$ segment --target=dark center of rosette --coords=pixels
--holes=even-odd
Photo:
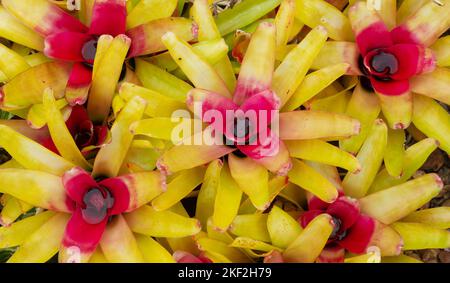
[[[392,75],[396,74],[399,70],[399,62],[395,55],[384,50],[379,49],[371,52],[365,57],[360,56],[358,60],[358,65],[360,70],[363,75],[360,79],[361,86],[367,91],[372,92],[374,91],[372,84],[369,78],[375,79],[379,81],[392,81]]]
[[[87,120],[80,123],[74,136],[74,139],[77,145],[80,149],[90,145],[93,143],[94,135],[94,130],[93,123],[89,120]]]
[[[342,240],[346,235],[346,231],[341,231],[342,226],[342,222],[339,218],[332,216],[334,227],[332,232],[329,238],[331,240]]]
[[[249,141],[250,137],[251,123],[250,118],[246,117],[240,118],[236,117],[234,118],[233,131],[233,135],[236,140],[239,143],[246,143]]]
[[[232,127],[229,128],[228,136],[224,133],[223,140],[224,144],[232,148],[236,148],[240,145],[253,145],[258,136],[255,123],[250,117],[244,116],[242,117],[234,117],[232,121]],[[245,154],[239,150],[233,151],[233,154],[239,157],[246,157],[246,154]]]
[[[387,52],[381,51],[379,51],[378,54],[374,55],[372,58],[370,63],[371,69],[380,74],[388,75],[392,75],[398,72],[399,64],[397,58],[392,54]]]
[[[84,44],[81,51],[83,59],[84,59],[87,64],[92,65],[94,62],[95,56],[97,51],[98,39],[99,38],[92,38],[92,39],[84,43]]]
[[[84,207],[82,207],[82,216],[85,221],[90,224],[98,224],[102,222],[108,215],[108,209],[112,208],[114,204],[114,199],[108,189],[101,187],[96,187],[88,190],[83,197],[83,201]]]
[[[360,79],[360,83],[362,88],[369,92],[374,92],[374,89],[371,82],[369,78],[365,76],[361,76]]]

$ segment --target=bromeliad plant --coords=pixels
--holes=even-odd
[[[112,98],[122,70],[124,59],[158,52],[165,49],[160,39],[161,35],[168,31],[174,32],[186,40],[190,41],[196,39],[196,28],[191,20],[180,17],[171,17],[179,1],[154,1],[150,4],[144,1],[126,4],[126,0],[109,0],[85,1],[77,15],[82,19],[83,23],[54,4],[45,0],[36,1],[3,1],[0,9],[5,28],[0,30],[0,36],[39,51],[43,51],[45,55],[59,61],[31,67],[12,50],[4,50],[12,64],[8,83],[2,88],[1,97],[2,110],[24,109],[34,104],[42,102],[41,93],[47,87],[53,88],[57,98],[65,97],[70,105],[84,104],[89,94],[90,99],[88,105],[89,116],[97,123],[103,122],[109,114]],[[34,16],[29,16],[32,9]],[[9,30],[16,30],[13,35]],[[155,5],[156,9],[147,5]]]
[[[450,245],[449,218],[450,209],[446,208],[434,208],[416,211],[438,194],[444,184],[436,174],[427,174],[408,181],[412,176],[410,172],[417,170],[437,147],[436,139],[427,138],[408,148],[407,152],[406,175],[400,179],[394,178],[387,174],[386,169],[372,163],[377,174],[375,180],[369,183],[370,188],[368,192],[363,190],[366,186],[366,180],[363,175],[348,173],[342,182],[336,169],[322,167],[322,174],[331,180],[338,182],[340,198],[331,203],[324,202],[308,192],[306,210],[287,212],[276,206],[272,207],[268,214],[245,214],[237,216],[234,221],[230,232],[238,236],[230,246],[253,250],[265,258],[266,262],[376,262],[384,261],[393,262],[413,262],[413,259],[401,254],[402,251],[433,248],[446,248]],[[373,132],[380,131],[387,132],[386,126],[381,119],[376,121]],[[372,146],[373,140],[369,139],[363,145],[364,151]],[[301,203],[302,195],[298,195],[289,201]],[[289,185],[282,190],[294,190]]]
[[[232,142],[230,146],[215,143],[187,144],[183,142],[175,145],[164,153],[158,163],[158,168],[166,174],[176,173],[215,161],[215,166],[223,168],[220,175],[225,185],[219,187],[215,196],[209,195],[206,214],[200,217],[204,224],[214,206],[214,226],[220,230],[226,230],[236,214],[244,190],[257,210],[265,210],[271,204],[271,196],[269,190],[269,174],[289,175],[295,183],[315,192],[324,200],[330,202],[336,199],[338,195],[336,188],[303,162],[293,158],[299,158],[327,163],[343,167],[353,172],[360,169],[357,159],[320,139],[328,139],[334,140],[357,134],[359,130],[359,122],[346,116],[330,113],[311,111],[292,111],[280,114],[280,128],[279,135],[274,131],[254,145],[239,144],[236,137],[238,130],[232,122],[232,127],[223,129],[221,124],[190,135],[184,136],[185,140],[194,141],[197,134],[202,139],[211,139],[208,133],[212,128],[220,139],[225,138]],[[239,77],[235,88],[231,88],[228,79],[228,74],[219,72],[189,45],[172,33],[167,33],[162,39],[174,60],[196,88],[190,90],[187,99],[188,108],[199,102],[204,114],[209,110],[215,110],[223,114],[228,110],[253,110],[257,113],[267,111],[277,111],[299,87],[304,91],[317,91],[333,81],[313,79],[301,84],[310,65],[326,40],[327,36],[326,30],[320,27],[312,31],[305,40],[298,45],[274,72],[276,44],[276,25],[269,23],[262,23],[253,35],[239,73]],[[206,1],[199,0],[194,3],[192,14],[199,27],[199,41],[219,37],[219,34]],[[162,124],[172,130],[177,124],[170,120],[144,119],[135,126],[135,133],[153,136],[162,136],[161,129]],[[161,203],[156,200],[152,203],[162,209],[166,209],[186,196],[190,191],[180,191],[171,193],[171,201]],[[341,64],[327,69],[335,79],[344,73],[349,65]],[[265,120],[256,121],[255,125],[266,124],[265,131],[272,120],[272,116],[266,116]],[[253,139],[260,137],[258,132],[246,132],[241,137]],[[137,69],[147,68],[151,70],[151,65],[143,62],[138,62]],[[284,26],[278,30],[281,37],[288,37]],[[265,156],[264,153],[271,144],[275,146],[275,150]],[[292,11],[279,16],[288,19],[294,17]],[[194,118],[208,123],[207,119],[201,115]],[[221,165],[217,164],[218,157],[224,159]],[[219,208],[223,202],[228,203],[227,207]],[[212,169],[211,174],[217,174],[216,169]],[[285,1],[282,6],[287,5],[291,1]]]
[[[347,114],[360,120],[362,124],[361,134],[341,142],[341,148],[353,153],[357,153],[373,122],[379,115],[380,111],[392,130],[389,134],[390,143],[399,148],[403,143],[398,141],[404,138],[403,129],[408,128],[412,122],[414,126],[426,135],[438,140],[442,149],[450,154],[450,145],[446,134],[450,128],[450,116],[437,102],[448,104],[450,96],[449,90],[450,76],[448,54],[448,36],[442,36],[450,27],[448,16],[450,12],[450,1],[403,1],[397,10],[397,1],[349,1],[349,7],[342,13],[335,7],[323,0],[302,1],[298,0],[296,17],[310,27],[314,27],[319,24],[325,25],[330,33],[330,37],[335,40],[327,43],[311,68],[319,68],[341,62],[350,63],[348,75],[359,75],[359,84],[355,89],[346,109]],[[388,165],[391,175],[400,176],[399,158],[392,158],[396,164]],[[299,97],[295,107],[304,104],[312,96]],[[310,15],[319,15],[316,19]]]
[[[198,233],[201,229],[199,221],[169,211],[157,212],[146,204],[167,189],[164,175],[156,171],[129,172],[118,176],[133,140],[133,135],[129,130],[130,124],[142,117],[146,104],[140,97],[135,97],[126,104],[117,117],[111,129],[112,142],[102,147],[95,158],[93,166],[84,159],[69,131],[57,106],[52,91],[46,91],[42,97],[49,131],[60,156],[5,125],[0,125],[0,144],[12,157],[15,162],[0,168],[0,190],[28,204],[46,211],[4,227],[0,229],[2,247],[20,246],[8,262],[45,262],[59,251],[59,262],[87,262],[95,252],[97,261],[100,256],[105,262],[140,262],[169,261],[170,254],[149,236],[168,237],[184,237]],[[122,246],[119,251],[117,245]]]

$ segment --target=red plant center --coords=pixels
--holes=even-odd
[[[372,76],[378,80],[383,81],[388,81],[392,80],[392,76],[396,74],[399,70],[400,66],[399,61],[395,55],[385,50],[381,49],[376,49],[371,51],[364,57],[363,71],[367,75]]]
[[[110,193],[106,188],[99,187],[97,188],[92,188],[87,191],[83,197],[83,201],[84,207],[82,207],[82,214],[83,218],[87,223],[92,224],[98,224],[104,220],[108,215],[108,211],[114,204],[114,199]]]
[[[340,197],[332,203],[327,203],[315,197],[308,201],[309,210],[303,213],[299,219],[301,225],[304,229],[314,218],[323,213],[326,213],[332,217],[333,225],[333,229],[327,241],[326,249],[330,251],[332,255],[337,255],[336,249],[341,252],[345,249],[352,253],[359,254],[364,252],[370,243],[375,230],[375,221],[370,217],[360,213],[359,202],[355,199],[345,196],[340,192]],[[329,262],[343,262],[343,252],[337,258],[329,255],[323,255],[323,259]]]

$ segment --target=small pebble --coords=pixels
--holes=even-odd
[[[435,150],[429,157],[425,163],[421,168],[421,170],[437,172],[439,169],[441,169],[445,162],[445,157],[443,153],[443,152],[438,149],[439,150]]]
[[[450,184],[450,165],[446,165],[448,166],[443,167],[437,172],[438,174],[441,178],[445,185],[446,184]]]
[[[450,263],[450,252],[446,251],[441,251],[438,256],[440,262],[443,263]]]
[[[426,250],[423,250],[419,251],[419,255],[420,254],[423,261],[426,262],[431,262],[437,260],[437,258],[439,251],[438,249],[430,249]]]

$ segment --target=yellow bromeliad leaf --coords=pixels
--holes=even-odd
[[[214,207],[213,219],[213,223],[216,228],[221,231],[226,231],[229,227],[234,219],[237,215],[241,201],[242,195],[242,191],[239,186],[234,180],[231,174],[227,163],[225,162],[220,174],[220,180],[219,185],[217,189]]]
[[[192,89],[191,85],[173,75],[158,67],[148,62],[141,59],[136,59],[136,74],[143,85],[145,87],[166,96],[170,97],[179,101],[185,104],[187,93]]]
[[[267,228],[271,238],[271,242],[274,246],[285,249],[294,241],[301,232],[303,230],[298,222],[291,216],[283,210],[276,206],[273,206],[271,210],[267,219]]]
[[[326,202],[331,203],[338,197],[338,192],[336,187],[329,180],[314,169],[303,162],[294,158],[293,163],[293,168],[288,172],[289,181],[299,186],[315,195],[322,200]]]
[[[57,213],[50,218],[42,225],[25,239],[18,249],[8,261],[10,263],[44,263],[53,257],[59,250],[64,233],[66,225],[70,217],[70,214],[61,213]]]
[[[228,158],[231,175],[243,192],[247,194],[255,207],[259,210],[263,211],[270,205],[269,194],[269,178],[267,169],[261,165],[255,162],[250,158],[242,158],[238,157],[231,153]]]
[[[111,131],[112,139],[110,143],[102,147],[98,153],[94,163],[93,174],[95,176],[101,175],[106,176],[113,177],[117,175],[124,159],[131,144],[134,135],[129,129],[132,123],[139,120],[143,115],[146,104],[144,100],[138,96],[131,99],[120,113],[112,126]]]
[[[436,208],[425,209],[416,211],[412,213],[400,221],[404,222],[411,222],[427,224],[437,228],[444,229],[450,229],[450,207],[434,207]]]
[[[177,0],[168,0],[164,1],[156,0],[144,0],[139,2],[128,12],[127,19],[127,29],[135,27],[153,20],[170,17],[176,9],[178,2]],[[127,2],[132,2],[131,0]]]
[[[28,64],[22,56],[11,49],[7,47],[0,43],[0,69],[5,75],[9,79],[11,79],[22,72],[30,68]]]
[[[234,219],[230,226],[229,231],[234,235],[242,237],[246,237],[265,242],[270,242],[270,238],[266,223],[267,223],[268,214],[248,214],[244,215],[237,215]]]
[[[396,130],[388,129],[388,138],[384,156],[384,161],[385,167],[388,172],[391,176],[398,177],[402,174],[404,157],[405,153],[404,145],[405,141],[405,134],[404,130]]]
[[[26,119],[30,127],[37,129],[39,129],[43,127],[47,124],[46,113],[43,104],[34,104],[29,108]],[[65,121],[67,120],[70,115],[71,111],[71,107],[66,107],[68,104],[67,100],[65,98],[56,100],[56,105],[59,110],[61,110]],[[48,90],[44,90],[45,93]]]
[[[32,205],[6,194],[5,193],[2,197],[6,196],[7,198],[6,202],[1,204],[3,207],[0,214],[0,222],[3,226],[7,226],[14,222],[19,216],[28,211],[34,207]]]
[[[433,138],[439,141],[440,145],[440,148],[447,152],[448,155],[450,152],[450,141],[447,135],[450,131],[450,114],[435,101],[432,99],[421,95],[415,94],[414,97],[414,103],[413,122],[416,128],[418,129],[429,137]]]
[[[168,183],[167,187],[167,191],[155,198],[152,202],[152,206],[156,211],[166,210],[180,201],[184,198],[199,185],[200,185],[203,179],[205,172],[205,168],[201,166],[197,167],[183,171],[178,175],[174,179]]]
[[[182,118],[172,118],[159,117],[153,118],[145,119],[138,121],[131,125],[130,130],[136,135],[145,135],[150,137],[164,140],[171,141],[176,144],[178,142],[194,134],[196,129],[194,125],[196,123],[201,123],[200,119],[196,122],[192,119]],[[175,129],[189,129],[186,131],[181,131],[179,134]]]
[[[327,214],[321,214],[312,220],[300,233],[296,238],[286,249],[283,253],[283,258],[286,262],[309,263],[314,262],[321,252],[333,230],[334,224],[331,216]]]
[[[37,50],[42,51],[44,48],[44,39],[40,36],[34,31],[26,26],[22,24],[20,20],[9,13],[4,7],[5,6],[0,6],[0,36],[7,39],[12,41],[31,48]]]
[[[395,96],[390,96],[377,93],[378,99],[379,97],[382,112],[385,117],[390,128],[395,129],[406,129],[410,125],[412,117],[413,109],[413,95],[409,92],[403,94]]]
[[[311,28],[313,28],[319,25],[323,25],[328,31],[331,38],[337,41],[353,41],[353,34],[350,23],[347,17],[340,12],[337,8],[323,0],[296,0],[296,17]]]
[[[371,93],[366,91],[359,83],[355,89],[347,106],[346,114],[360,121],[361,125],[361,130],[359,134],[349,138],[340,141],[340,147],[345,150],[353,154],[357,153],[366,139],[373,125],[375,120],[378,116],[381,110],[379,103],[378,98]],[[361,111],[362,108],[365,111]]]
[[[279,252],[283,251],[283,250],[275,246],[268,244],[264,242],[245,237],[236,237],[230,245],[232,247],[240,248],[245,249],[245,250],[250,252],[250,254],[254,257],[265,257],[266,255],[274,250],[281,251]],[[254,250],[263,252],[265,253],[256,253],[252,251]]]
[[[292,111],[298,108],[314,96],[320,92],[340,77],[346,73],[349,66],[346,62],[326,67],[307,75],[306,76],[303,81],[293,94],[288,101],[284,106],[282,110],[285,111]]]
[[[273,75],[273,79],[272,88],[280,98],[282,106],[290,99],[298,87],[304,79],[307,72],[314,60],[325,43],[328,35],[326,29],[320,26],[311,31],[293,50],[289,52],[280,65],[276,69]]]
[[[0,227],[0,247],[3,248],[19,246],[25,241],[28,236],[38,229],[53,216],[55,215],[55,212],[47,211],[33,216],[28,217],[22,220],[16,222],[7,227]]]
[[[4,125],[0,125],[0,146],[6,150],[19,164],[28,169],[39,170],[57,175],[62,175],[66,171],[75,166],[75,165],[30,139],[20,134],[9,127]]]
[[[88,105],[87,109],[90,117],[93,121],[101,123],[105,121],[106,117],[109,115],[110,109],[122,68],[123,63],[127,55],[131,42],[130,38],[124,35],[119,35],[111,41],[108,47],[100,57],[96,57],[95,61],[98,61],[98,68],[95,69],[95,74],[93,75],[92,84],[89,96]]]
[[[173,59],[179,66],[196,87],[213,91],[227,97],[231,97],[230,92],[221,78],[211,65],[194,51],[192,47],[187,43],[181,40],[173,33],[168,33],[163,36],[162,40],[168,49]]]
[[[372,193],[403,183],[411,178],[416,171],[423,165],[431,153],[438,147],[438,142],[434,139],[428,138],[422,140],[411,146],[405,151],[402,173],[400,177],[391,176],[386,169],[382,169],[377,175],[369,190],[369,193]]]
[[[136,96],[139,96],[147,102],[147,106],[145,109],[145,114],[151,117],[171,117],[175,111],[179,110],[186,109],[186,105],[177,100],[172,97],[168,96],[152,90],[129,83],[123,83],[119,90],[119,96],[126,101],[132,100],[131,99]]]
[[[4,169],[0,169],[0,191],[11,195],[18,199],[35,206],[47,209],[51,209],[57,211],[69,212],[72,210],[67,202],[68,198],[60,177],[45,172],[25,169],[6,168]],[[22,189],[26,186],[26,190]]]
[[[133,232],[155,237],[160,237],[177,238],[195,235],[201,231],[201,225],[198,220],[182,216],[174,212],[166,210],[167,211],[157,211],[149,206],[143,206],[138,209],[130,213],[124,215],[126,221]]]
[[[140,251],[139,246],[132,232],[128,226],[127,223],[122,215],[117,215],[106,227],[101,239],[100,244],[102,250],[108,262],[115,263],[137,263],[144,262],[144,258]]]
[[[91,169],[91,165],[89,164],[81,153],[70,132],[66,125],[63,117],[56,103],[52,90],[47,88],[43,94],[43,105],[48,128],[53,141],[61,156],[67,160],[87,170]]]
[[[195,217],[201,222],[203,228],[207,228],[208,219],[213,215],[214,209],[214,204],[219,183],[220,179],[220,175],[223,164],[221,160],[217,159],[209,164],[205,173],[205,176],[203,181],[197,198],[196,207]]]
[[[343,168],[352,172],[359,171],[361,168],[358,159],[352,155],[330,144],[320,140],[298,140],[294,141],[287,141],[285,142],[292,157],[313,161],[319,162]]]
[[[52,88],[56,99],[63,98],[70,71],[70,64],[63,62],[49,62],[30,68],[16,76],[2,87],[2,97],[1,108],[7,110],[9,109],[14,110],[26,108],[34,104],[38,104],[42,102],[42,94],[47,87]]]
[[[362,212],[380,221],[385,224],[390,224],[406,216],[416,210],[429,201],[439,193],[443,186],[442,180],[435,174],[427,174],[407,182],[366,196],[359,200],[361,209]]]
[[[215,240],[207,238],[208,237],[204,237],[197,240],[198,245],[200,250],[214,254],[219,254],[227,259],[231,262],[238,263],[246,263],[251,262],[251,259],[237,248],[228,245],[220,241]]]
[[[216,39],[203,41],[192,45],[192,49],[194,50],[196,54],[208,62],[209,64],[214,65],[223,59],[227,54],[229,49],[224,40],[220,38],[221,39]],[[165,52],[146,59],[145,60],[169,72],[175,71],[178,67],[177,63],[171,56],[170,52]]]
[[[411,86],[411,90],[415,93],[421,94],[435,99],[444,103],[450,106],[450,97],[448,94],[448,90],[450,86],[450,69],[446,68],[438,67],[433,72],[413,77],[410,81]]]
[[[370,246],[372,247],[368,247],[366,253],[361,255],[350,257],[345,258],[344,262],[347,263],[380,263],[381,261],[380,249],[379,248],[375,246]]]
[[[403,250],[433,249],[448,248],[450,245],[450,231],[443,229],[439,229],[432,226],[420,223],[406,223],[398,222],[391,225],[402,236],[404,243]]]
[[[385,123],[381,119],[377,119],[374,124],[369,135],[358,154],[357,157],[361,166],[361,170],[359,172],[349,173],[344,177],[343,183],[344,191],[346,195],[356,198],[360,198],[365,196],[371,184],[375,178],[383,159],[384,154],[387,142],[387,128]]]
[[[174,263],[175,261],[170,253],[161,245],[151,237],[138,234],[133,235],[136,239],[139,249],[141,252],[144,259],[144,262],[149,263]]]
[[[209,7],[210,7],[211,1],[199,0],[195,1],[191,9],[191,14],[194,20],[198,26],[198,39],[201,44],[203,41],[220,39],[222,38],[217,26],[215,20]],[[236,84],[236,78],[233,69],[232,65],[228,56],[224,56],[214,63],[214,68],[218,74],[222,79],[225,83],[229,91],[232,92],[234,91]]]

